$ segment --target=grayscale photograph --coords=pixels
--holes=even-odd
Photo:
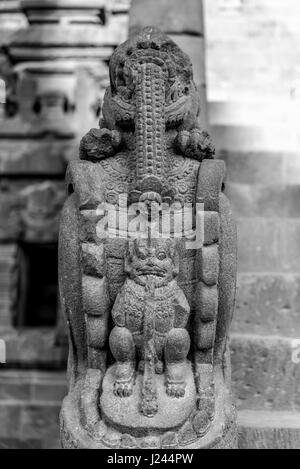
[[[0,450],[23,450],[98,449],[100,468],[114,464],[143,468],[203,464],[201,450],[300,450],[300,0],[0,0]]]

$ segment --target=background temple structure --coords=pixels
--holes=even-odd
[[[295,0],[205,0],[202,5],[200,0],[131,0],[108,1],[94,0],[25,1],[0,0],[0,43],[5,46],[0,54],[0,77],[6,81],[6,103],[0,104],[0,338],[7,342],[7,363],[0,368],[0,447],[57,447],[59,438],[58,414],[65,391],[66,344],[57,301],[57,233],[59,214],[65,195],[63,179],[67,162],[76,157],[79,139],[98,121],[104,89],[108,82],[108,61],[115,47],[141,26],[156,25],[171,36],[192,58],[196,80],[202,99],[202,126],[209,127],[217,147],[218,157],[226,160],[228,172],[227,190],[238,221],[239,241],[239,266],[237,306],[232,331],[233,384],[239,410],[240,448],[300,448],[300,365],[292,362],[294,340],[300,338],[300,218],[298,198],[300,190],[299,137],[297,126],[299,119],[299,2]]]

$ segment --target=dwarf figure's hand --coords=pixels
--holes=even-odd
[[[184,156],[188,158],[195,159],[201,161],[204,159],[213,159],[215,154],[215,148],[211,140],[210,135],[206,131],[196,128],[191,131],[184,130],[179,132],[176,142],[177,146]]]
[[[121,145],[122,137],[119,131],[115,130],[112,131],[104,128],[105,129],[91,129],[83,138],[80,145],[80,159],[84,160],[95,161],[103,159],[116,155]]]

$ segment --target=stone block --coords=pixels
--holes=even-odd
[[[300,195],[300,185],[289,185],[285,186],[279,185],[272,185],[240,183],[230,181],[226,185],[226,193],[228,197],[232,202],[233,209],[236,216],[241,217],[245,216],[252,217],[256,217],[260,216],[270,218],[300,218],[300,207],[298,202]]]
[[[250,410],[239,412],[238,416],[239,426],[239,449],[300,449],[300,413],[295,412],[255,411]]]
[[[232,362],[232,372],[233,388],[237,401],[238,408],[241,410],[249,409],[262,410],[300,410],[300,367],[294,358],[296,350],[294,340],[278,336],[264,336],[240,334],[233,334],[231,340]]]
[[[199,203],[204,203],[204,207],[205,211],[219,212],[219,200],[220,194],[224,180],[226,171],[224,162],[219,160],[204,160],[201,165],[198,178],[197,201]]]
[[[60,402],[66,394],[67,390],[66,372],[49,372],[14,369],[3,369],[0,374],[0,400],[14,401],[25,401],[38,402],[55,401]]]
[[[220,233],[220,223],[219,214],[216,212],[204,212],[204,246],[209,246],[218,242],[219,241]]]
[[[291,131],[290,127],[283,125],[240,125],[225,124],[221,125],[213,125],[211,128],[211,132],[217,151],[221,151],[221,150],[246,153],[247,152],[255,153],[259,152],[266,153],[297,153],[299,149],[297,141],[296,134]]]
[[[7,361],[8,367],[20,366],[24,368],[51,369],[65,369],[66,365],[68,352],[65,347],[55,346],[55,330],[49,329],[42,329],[37,328],[33,329],[23,329],[18,331],[13,329],[1,331],[1,338],[6,341]]]
[[[202,280],[205,284],[209,286],[216,285],[218,281],[219,273],[219,250],[217,245],[213,245],[211,246],[207,246],[203,248],[197,252],[197,263],[196,261],[198,278]]]
[[[18,249],[16,244],[8,244],[6,245],[0,245],[0,326],[5,327],[12,326],[15,312],[15,307],[17,302],[18,290]]]
[[[83,309],[84,313],[93,316],[100,318],[106,314],[109,301],[108,296],[106,279],[101,279],[89,276],[84,275],[82,284],[83,290]],[[98,320],[90,318],[91,321]]]
[[[252,151],[248,147],[240,151],[232,149],[233,150],[228,150],[220,149],[217,153],[217,157],[225,161],[227,169],[227,181],[242,184],[256,184],[269,185],[272,181],[273,187],[277,187],[277,185],[284,185],[284,166],[286,158],[284,153],[276,152]]]
[[[281,223],[281,260],[284,272],[300,272],[300,219],[288,219],[283,223]]]
[[[21,419],[19,431],[20,435],[26,435],[26,438],[31,439],[37,439],[41,440],[45,438],[49,438],[58,435],[59,431],[59,420],[60,402],[48,402],[40,405],[38,404],[27,404],[22,406],[21,413]]]
[[[232,327],[233,332],[267,335],[282,335],[286,337],[296,338],[300,338],[300,278],[299,274],[265,274],[240,274],[238,277],[238,282],[236,306],[236,311],[233,322]]]
[[[32,381],[30,382],[31,386],[31,397],[32,401],[37,402],[46,402],[48,401],[60,403],[63,399],[67,393],[67,377],[65,371],[59,372],[50,372],[46,371],[44,372],[38,371],[33,373]]]
[[[25,178],[27,175],[44,176],[54,175],[59,176],[64,175],[70,151],[75,151],[73,140],[60,141],[53,139],[37,139],[33,140],[27,139],[10,139],[6,137],[0,139],[0,174],[15,176],[23,175]]]
[[[0,438],[15,438],[20,435],[21,415],[21,409],[19,406],[15,406],[13,401],[0,401],[0,419],[1,423],[0,430]]]
[[[104,245],[97,246],[91,243],[82,243],[82,260],[84,273],[89,276],[102,277],[105,275],[105,264]]]
[[[9,438],[0,438],[0,449],[7,450],[11,449],[12,450],[18,449],[23,450],[43,449],[42,448],[42,441],[40,440],[25,439]]]
[[[281,247],[281,225],[282,223],[280,219],[248,218],[241,218],[237,219],[238,229],[238,272],[282,272],[282,265],[280,253]]]

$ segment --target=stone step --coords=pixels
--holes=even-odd
[[[31,370],[8,370],[2,369],[0,372],[0,401],[5,400],[11,401],[15,400],[20,401],[25,401],[32,404],[41,402],[54,401],[61,402],[67,393],[67,380],[65,371],[59,372],[51,372]]]
[[[18,248],[16,244],[6,244],[4,245],[0,245],[0,327],[8,327],[12,325],[15,307],[17,300],[17,290],[18,284],[17,280],[18,258]]]
[[[242,273],[300,273],[300,218],[289,218],[285,219],[277,218],[255,217],[248,218],[245,216],[237,219],[238,233],[238,246],[239,250],[238,261],[238,270]]]
[[[239,334],[233,334],[231,340],[232,362],[232,372],[233,388],[239,410],[287,410],[300,411],[300,340],[276,336],[266,336]]]
[[[211,95],[215,95],[220,91],[226,92],[231,98],[243,90],[246,96],[257,88],[265,90],[265,94],[272,96],[285,89],[287,93],[297,92],[298,86],[298,78],[299,49],[297,45],[299,41],[299,2],[295,0],[289,0],[287,9],[287,1],[281,0],[222,0],[206,1],[206,32],[208,48],[208,80]],[[280,106],[276,112],[280,113]]]
[[[64,345],[57,345],[56,338],[57,333],[55,329],[49,328],[26,328],[18,330],[11,328],[0,328],[0,337],[6,344],[6,369],[11,369],[16,367],[30,369],[65,370],[66,366],[68,351],[68,347]]]
[[[300,184],[300,160],[298,151],[291,152],[287,151],[279,151],[275,149],[269,151],[256,149],[246,148],[242,150],[235,149],[229,150],[225,150],[221,148],[217,152],[217,157],[225,161],[227,168],[227,183],[252,184],[271,186],[271,184],[275,186],[291,186]]]
[[[285,125],[277,124],[261,126],[262,125],[244,125],[238,124],[232,125],[225,123],[220,125],[211,125],[211,133],[215,144],[218,151],[225,150],[229,151],[250,152],[279,152],[286,153],[299,152],[299,129]]]
[[[300,413],[292,411],[288,412],[278,411],[263,411],[245,410],[239,412],[238,416],[239,424],[239,449],[300,449]]]
[[[300,185],[277,185],[250,184],[231,182],[226,183],[226,194],[231,202],[234,213],[236,217],[249,217],[284,218],[300,218],[300,206],[299,202],[300,196]]]
[[[236,310],[231,330],[235,333],[266,335],[279,335],[296,339],[300,338],[300,274],[264,274],[251,273],[249,274],[239,274],[238,279]]]
[[[36,448],[59,447],[59,414],[61,406],[61,402],[57,401],[46,401],[34,402],[0,399],[0,419],[1,423],[0,430],[0,448],[25,448],[32,447]]]
[[[0,449],[10,448],[17,449],[59,448],[59,415],[61,403],[67,392],[66,372],[45,372],[37,371],[5,370],[1,369],[0,374]]]
[[[291,99],[291,95],[283,94],[278,96],[277,94],[267,97],[265,93],[256,90],[255,96],[243,96],[241,100],[230,96],[228,100],[219,101],[215,100],[210,100],[208,104],[209,121],[212,126],[219,125],[230,125],[257,126],[266,127],[270,125],[281,125],[294,128],[300,116],[299,103],[298,99]]]

